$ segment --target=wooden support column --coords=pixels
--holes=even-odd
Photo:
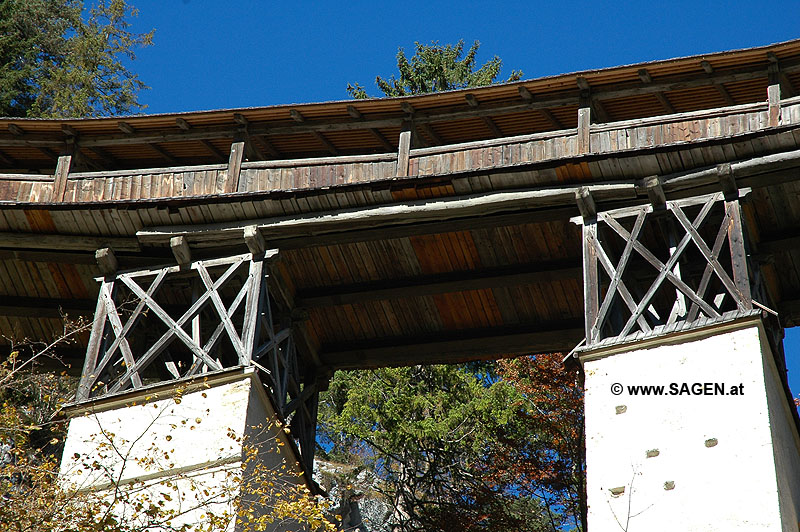
[[[53,201],[63,201],[66,193],[68,175],[72,161],[72,155],[63,155],[58,158],[54,179],[53,192]]]
[[[98,296],[83,368],[76,396],[76,401],[82,401],[89,398],[92,386],[99,376],[95,374],[101,349],[105,339],[106,324],[108,315],[108,309],[103,297]],[[114,281],[113,275],[116,271],[118,266],[116,258],[113,252],[109,247],[96,250],[95,257],[99,268],[106,278],[101,283],[101,294],[105,291],[113,291]]]
[[[773,63],[768,69],[769,73],[768,100],[768,125],[771,127],[775,127],[779,125],[780,119],[780,109],[781,91],[779,71],[777,63]]]
[[[596,205],[587,187],[583,187],[575,193],[577,203],[583,219],[582,228],[583,263],[583,282],[584,302],[585,338],[588,346],[592,344],[594,338],[600,336],[595,333],[595,329],[599,310],[599,291],[598,258],[595,242],[597,241],[597,214]]]
[[[257,323],[259,319],[261,310],[260,305],[269,305],[269,301],[260,301],[262,284],[264,281],[264,263],[263,254],[258,259],[254,256],[250,263],[248,277],[249,288],[246,297],[244,314],[242,326],[242,344],[243,348],[239,355],[239,364],[246,366],[251,364],[253,355],[254,344],[257,339],[256,335]]]
[[[731,255],[733,279],[737,289],[740,293],[741,298],[740,307],[743,310],[750,310],[753,308],[749,276],[746,251],[744,242],[741,209],[738,199],[731,201],[725,201],[725,206],[726,212],[730,217],[730,223],[728,229],[728,236]]]
[[[398,151],[397,166],[396,177],[405,177],[409,175],[409,157],[411,142],[411,130],[407,129],[400,133]]]
[[[585,337],[588,345],[592,344],[592,340],[595,336],[594,331],[599,309],[599,286],[597,252],[594,246],[597,236],[597,226],[596,221],[591,221],[585,220],[582,227],[583,241],[583,282],[585,325]]]
[[[588,106],[578,108],[577,144],[578,154],[587,154],[591,152],[590,139],[590,132],[591,108]]]
[[[79,386],[76,395],[76,401],[82,401],[88,399],[90,395],[92,383],[96,380],[94,374],[103,340],[106,324],[107,312],[106,307],[102,298],[98,297],[88,344]]]
[[[753,309],[746,250],[744,240],[744,229],[742,220],[738,186],[732,168],[728,162],[717,167],[717,175],[723,191],[725,202],[725,212],[729,220],[727,231],[729,246],[731,255],[732,277],[740,299],[738,306],[742,310],[749,310]]]
[[[677,287],[675,289],[675,302],[667,320],[667,324],[672,324],[679,318],[684,318],[688,311],[686,295]],[[678,251],[678,240],[672,219],[667,219],[666,229],[668,237],[669,253],[671,259]],[[676,279],[682,280],[681,267],[679,260],[675,262],[672,272]]]
[[[232,143],[231,148],[228,165],[228,175],[224,193],[232,193],[238,191],[239,180],[245,145],[243,141]]]

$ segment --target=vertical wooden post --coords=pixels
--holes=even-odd
[[[741,296],[741,301],[738,305],[740,310],[751,310],[753,307],[752,303],[751,292],[744,239],[740,205],[738,200],[725,201],[725,208],[727,213],[730,217],[730,222],[728,228],[728,238],[731,255],[731,259],[733,278],[735,285]]]
[[[777,64],[771,64],[768,69],[769,75],[768,98],[768,125],[771,127],[775,127],[779,125],[780,119],[780,105],[781,95],[779,70]]]
[[[586,346],[593,345],[595,338],[594,330],[599,310],[599,286],[597,252],[594,246],[597,235],[597,220],[584,220],[582,228],[583,246],[583,275],[585,330]]]
[[[591,108],[588,106],[578,108],[577,142],[577,148],[578,154],[585,154],[590,153],[591,149],[590,144],[590,132]]]
[[[238,190],[241,167],[245,146],[243,141],[242,141],[232,143],[231,148],[228,165],[228,175],[224,193],[232,193]]]
[[[199,312],[191,319],[192,340],[198,345],[202,345],[201,330],[201,320]],[[196,303],[200,296],[200,279],[196,277],[192,279],[191,287],[192,293],[192,304]],[[193,353],[193,364],[203,362],[197,356],[197,355]]]
[[[63,155],[58,158],[54,179],[53,192],[53,201],[63,201],[65,196],[68,176],[72,160],[72,155]]]
[[[780,84],[773,84],[768,87],[768,97],[769,107],[768,111],[769,115],[768,126],[773,127],[778,126],[780,121]]]
[[[102,297],[98,296],[85,360],[76,396],[76,401],[80,401],[87,400],[91,394],[90,383],[95,380],[93,374],[96,368],[106,326],[107,311]],[[113,288],[113,281],[103,281],[101,288],[101,294],[106,283],[110,283]]]
[[[397,166],[396,177],[404,177],[408,176],[409,166],[409,155],[411,143],[411,129],[400,132],[398,151]]]
[[[257,341],[256,332],[261,311],[262,305],[269,304],[268,300],[262,302],[262,286],[264,274],[263,267],[264,263],[263,258],[259,259],[254,256],[250,261],[249,276],[248,282],[250,283],[246,297],[244,315],[242,325],[242,335],[243,351],[240,355],[240,365],[250,365],[252,360],[252,356],[256,341]]]

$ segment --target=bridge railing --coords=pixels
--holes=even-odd
[[[548,132],[415,149],[400,152],[366,155],[284,160],[243,162],[223,164],[91,172],[68,172],[69,161],[62,157],[55,175],[0,174],[0,202],[39,203],[128,201],[194,197],[232,193],[284,192],[329,188],[358,183],[385,182],[422,176],[468,174],[492,169],[522,167],[535,163],[562,160],[579,164],[588,156],[707,141],[717,138],[751,134],[770,128],[800,123],[800,96],[781,100],[776,111],[767,101],[720,108],[601,124],[579,123],[579,127]],[[578,173],[570,180],[595,179],[602,177]],[[617,179],[638,170],[621,167]]]

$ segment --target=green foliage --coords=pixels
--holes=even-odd
[[[329,447],[330,458],[369,465],[384,482],[382,491],[395,510],[391,521],[402,530],[452,530],[454,522],[462,530],[537,530],[543,515],[537,501],[527,496],[520,497],[507,486],[494,483],[483,473],[485,457],[490,450],[495,427],[511,422],[515,415],[514,406],[520,398],[514,388],[485,374],[476,373],[463,366],[431,365],[358,372],[337,372],[329,391],[323,398],[320,411],[320,429],[324,446]]]
[[[135,48],[152,44],[153,31],[140,35],[129,30],[128,17],[138,13],[123,0],[99,0],[86,12],[80,0],[0,0],[0,115],[26,117],[70,117],[124,114],[143,109],[137,99],[138,91],[147,87],[125,66],[124,61],[135,59]]]
[[[437,40],[428,45],[415,42],[415,53],[409,61],[403,48],[399,48],[396,56],[399,78],[393,75],[387,79],[377,76],[375,82],[386,97],[395,97],[490,85],[496,82],[502,66],[502,61],[498,56],[494,56],[476,70],[476,57],[480,44],[476,39],[464,56],[464,41],[460,40],[456,45],[440,45]],[[348,84],[347,91],[350,96],[357,99],[370,98],[365,89],[359,83]],[[506,81],[515,81],[521,79],[522,71],[513,71]]]

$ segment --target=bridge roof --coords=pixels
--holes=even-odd
[[[396,150],[399,131],[408,124],[415,129],[416,148],[575,128],[581,95],[591,94],[597,118],[604,123],[763,101],[770,66],[779,61],[786,83],[800,88],[800,39],[773,45],[564,74],[479,88],[399,98],[341,101],[123,117],[43,120],[37,119],[0,118],[0,170],[52,172],[57,155],[78,145],[76,168],[99,170],[186,164],[209,164],[226,162],[232,139],[245,136],[252,141],[248,156],[253,160],[383,153]]]
[[[458,360],[572,348],[583,336],[583,292],[580,229],[569,219],[579,214],[574,192],[587,186],[601,209],[649,203],[654,175],[668,200],[720,191],[715,165],[730,162],[739,186],[753,188],[746,210],[754,256],[761,262],[772,305],[779,308],[784,324],[791,325],[800,315],[800,245],[797,172],[800,167],[800,100],[789,93],[800,87],[800,40],[766,47],[584,72],[484,88],[414,97],[149,116],[66,121],[1,119],[7,126],[0,137],[0,231],[0,331],[6,338],[45,338],[60,328],[59,307],[73,315],[91,315],[97,290],[94,250],[109,246],[124,269],[173,261],[168,239],[183,234],[195,258],[247,251],[242,228],[253,225],[282,255],[271,279],[285,304],[292,307],[307,354],[327,368]],[[236,175],[227,159],[234,134],[255,147]],[[72,171],[53,174],[53,160],[69,143],[78,147]],[[773,122],[766,96],[770,73],[781,80],[778,122]],[[402,165],[397,140],[404,126],[419,140]],[[591,106],[596,123],[577,128],[580,101]],[[74,355],[80,359],[82,337]]]

